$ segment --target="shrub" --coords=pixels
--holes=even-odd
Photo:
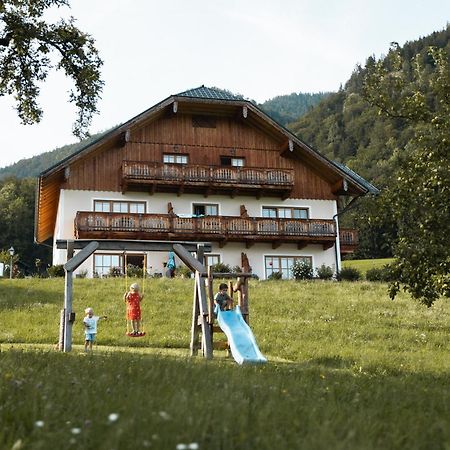
[[[350,267],[346,267],[348,268],[342,268],[340,272],[337,275],[337,279],[340,281],[346,280],[347,281],[357,281],[362,278],[361,277],[361,273],[358,269]]]
[[[320,279],[327,280],[331,279],[333,276],[333,270],[331,267],[327,266],[324,264],[322,264],[317,270],[317,275]]]
[[[232,271],[229,265],[222,263],[219,262],[219,263],[212,265],[211,268],[212,272],[217,273],[231,273]]]
[[[293,275],[296,280],[301,280],[312,279],[313,277],[313,270],[311,266],[307,263],[304,261],[296,261],[291,268],[292,275]]]
[[[76,275],[77,278],[85,278],[87,277],[87,273],[88,273],[87,269],[79,271]]]
[[[366,278],[368,281],[383,282],[388,282],[393,281],[393,276],[391,272],[390,267],[389,265],[385,265],[379,268],[374,268],[367,270],[366,274]]]
[[[141,267],[129,264],[127,266],[127,275],[128,277],[141,278],[143,277],[143,270]]]
[[[122,276],[122,272],[120,267],[114,267],[114,266],[110,268],[108,274],[109,277],[120,277]]]
[[[280,272],[274,272],[270,274],[267,279],[270,280],[281,280],[282,278],[282,273]]]
[[[177,275],[181,276],[183,278],[190,278],[192,274],[192,272],[186,265],[182,265],[177,268]]]
[[[52,278],[57,277],[63,277],[65,276],[65,272],[64,267],[63,265],[52,265],[54,266],[50,266],[47,270],[48,275]]]
[[[232,268],[232,273],[239,274],[237,273],[242,273],[242,268],[239,266],[237,265]]]

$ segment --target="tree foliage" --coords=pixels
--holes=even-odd
[[[358,66],[344,87],[336,93],[331,94],[310,111],[289,127],[303,140],[331,159],[342,162],[371,182],[381,190],[381,194],[376,200],[365,198],[358,202],[358,207],[341,217],[342,226],[359,228],[360,242],[356,256],[362,258],[391,257],[393,253],[393,244],[397,238],[397,222],[391,212],[394,206],[385,188],[395,186],[399,169],[409,158],[412,148],[409,144],[415,136],[420,123],[410,119],[404,108],[392,115],[380,114],[380,107],[368,102],[364,90],[364,76],[376,62],[375,57],[369,57],[364,66]],[[435,66],[432,58],[427,51],[430,46],[443,49],[450,48],[450,25],[443,30],[435,32],[425,37],[407,43],[401,48],[402,62],[402,76],[406,82],[414,83],[414,68],[419,61],[423,68],[422,77],[426,79],[434,72]],[[424,91],[427,101],[435,97],[425,84]],[[386,72],[399,71],[390,63],[385,66]]]
[[[258,106],[279,123],[284,126],[297,120],[309,111],[323,99],[327,97],[330,93],[324,93],[293,93],[289,95],[282,95],[266,101]]]
[[[397,45],[393,45],[387,56],[368,65],[365,70],[363,92],[365,98],[383,114],[389,117],[401,118],[414,126],[414,136],[407,145],[408,157],[401,163],[396,183],[388,188],[387,195],[392,205],[392,213],[398,227],[398,238],[394,251],[398,262],[394,269],[396,281],[390,284],[390,294],[393,299],[402,286],[416,298],[429,306],[442,295],[450,296],[450,160],[450,59],[448,50],[429,47],[426,58],[420,53],[408,60]]]
[[[35,260],[40,259],[43,263],[45,267],[50,261],[51,250],[46,247],[37,245],[33,243],[35,200],[35,180],[30,178],[26,179],[18,179],[11,177],[0,182],[0,250],[6,250],[13,246],[15,250],[17,259],[22,263],[32,272],[35,268]]]
[[[67,20],[61,19],[56,23],[47,23],[43,17],[46,11],[52,7],[69,6],[69,0],[0,0],[0,96],[11,95],[15,97],[18,115],[25,125],[41,121],[43,112],[38,103],[38,98],[40,91],[39,84],[46,79],[50,69],[55,68],[62,71],[74,81],[74,87],[69,95],[69,100],[75,104],[78,110],[78,116],[73,128],[74,134],[80,138],[87,137],[87,129],[91,121],[93,114],[97,112],[96,104],[103,87],[100,71],[102,62],[95,47],[93,38],[76,27],[73,17]]]

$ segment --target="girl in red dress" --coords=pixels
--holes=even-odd
[[[141,309],[140,304],[143,299],[144,295],[139,293],[139,286],[136,282],[130,285],[130,290],[124,294],[124,300],[127,304],[127,320],[131,322],[132,328],[132,335],[138,336],[142,334],[140,330],[141,318]]]

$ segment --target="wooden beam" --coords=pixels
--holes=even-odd
[[[245,242],[246,246],[247,249],[251,248],[254,244],[254,242],[252,241],[248,241],[248,240]]]
[[[178,244],[173,244],[173,250],[177,255],[191,270],[203,273],[203,272],[207,272],[205,266],[192,256],[190,252],[186,249],[184,245]]]
[[[136,251],[169,251],[173,250],[174,245],[180,245],[189,252],[192,251],[197,251],[197,244],[194,242],[185,242],[177,241],[173,242],[157,241],[122,240],[97,240],[98,246],[97,250]],[[78,250],[83,249],[93,241],[89,239],[82,240],[72,240],[74,250]],[[56,249],[67,249],[67,240],[56,240]],[[204,250],[211,253],[211,244],[204,244]]]
[[[297,244],[297,249],[300,250],[304,248],[308,245],[308,242],[304,241],[299,241]]]
[[[280,248],[281,242],[279,241],[273,241],[272,244],[272,249],[274,249],[274,250],[278,248],[279,246]]]
[[[323,243],[323,250],[326,250],[333,247],[335,244],[332,240],[331,242],[327,242]]]
[[[335,194],[342,192],[347,192],[348,190],[348,183],[346,179],[342,178],[332,185],[331,188],[332,193]]]

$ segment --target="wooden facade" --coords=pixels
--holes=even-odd
[[[245,160],[245,169],[269,170],[275,168],[292,172],[294,176],[292,189],[289,194],[289,198],[302,198],[335,200],[337,195],[333,190],[334,185],[312,167],[292,155],[281,156],[284,141],[277,141],[273,137],[264,135],[259,130],[233,118],[215,118],[215,128],[194,127],[194,116],[190,114],[178,114],[171,116],[164,116],[142,128],[131,130],[126,143],[114,142],[107,151],[96,151],[77,161],[70,167],[70,175],[61,188],[103,191],[122,191],[124,181],[126,187],[126,180],[123,176],[123,169],[129,160],[150,166],[156,163],[162,164],[164,154],[188,155],[190,166],[220,166],[221,157],[241,158]],[[168,189],[169,179],[165,187]]]

